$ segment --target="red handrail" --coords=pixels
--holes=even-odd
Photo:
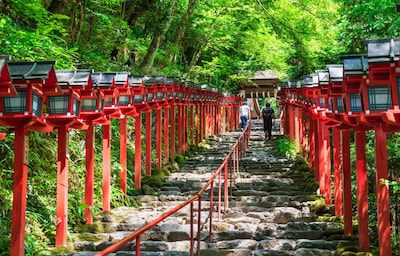
[[[210,205],[209,224],[209,242],[211,242],[212,234],[213,202],[213,193],[214,180],[218,177],[218,221],[220,220],[221,204],[221,181],[222,171],[224,174],[224,212],[226,212],[228,205],[228,170],[231,182],[230,187],[235,180],[235,177],[239,167],[239,159],[244,156],[249,142],[251,124],[250,123],[235,143],[228,154],[225,156],[224,160],[205,185],[194,196],[172,209],[166,212],[160,216],[119,241],[111,245],[96,255],[99,256],[107,255],[114,252],[132,240],[136,239],[136,255],[140,255],[140,235],[153,227],[173,214],[190,204],[190,255],[194,256],[194,247],[193,212],[194,212],[193,205],[194,201],[198,199],[198,211],[197,246],[197,255],[200,255],[200,250],[201,212],[201,198],[203,193],[210,187],[210,196],[209,201]]]

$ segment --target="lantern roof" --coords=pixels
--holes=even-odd
[[[40,80],[44,81],[42,84],[44,93],[51,94],[61,94],[61,89],[59,88],[54,68],[55,61],[41,61],[37,62],[7,62],[9,69],[12,81],[17,81],[36,80]]]
[[[328,70],[316,70],[316,73],[318,77],[319,85],[322,86],[327,86],[329,81],[329,74]]]
[[[117,72],[116,74],[115,72],[114,81],[115,85],[118,86],[128,87],[129,83],[129,72]]]
[[[173,77],[165,77],[165,78],[164,82],[166,86],[175,85],[177,85],[179,82],[179,78]]]
[[[163,85],[163,84],[165,80],[165,76],[144,76],[143,81],[144,85],[147,86],[159,85]]]
[[[368,71],[368,63],[367,56],[363,54],[364,55],[358,54],[360,55],[344,55],[340,57],[343,63],[343,72],[346,76],[349,75],[362,75],[367,73]]]
[[[130,75],[129,78],[129,82],[131,86],[142,86],[143,84],[143,78],[145,77],[141,76],[134,76]]]
[[[16,95],[16,92],[14,87],[12,84],[11,76],[9,70],[6,59],[0,58],[0,95],[8,96],[12,95]]]
[[[329,74],[329,80],[332,82],[342,82],[343,80],[343,65],[335,64],[331,64],[333,65],[328,65],[326,66]]]
[[[399,60],[400,50],[400,38],[390,38],[386,39],[374,39],[366,40],[363,42],[367,45],[368,53],[368,62],[388,62],[397,61]]]
[[[314,75],[310,75],[306,76],[302,79],[300,83],[302,88],[303,87],[307,88],[316,87],[318,84],[318,75],[316,74],[312,74]]]
[[[93,70],[87,69],[82,69],[78,70],[56,70],[56,74],[59,86],[85,86],[92,87],[93,85],[91,77]]]
[[[128,81],[128,73],[122,72],[124,73],[116,72],[93,72],[92,75],[93,84],[98,87],[105,87],[110,88],[116,86],[127,85]]]

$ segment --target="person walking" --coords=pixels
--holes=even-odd
[[[270,103],[267,102],[262,110],[262,115],[264,127],[265,139],[271,140],[272,138],[272,122],[275,117],[274,110],[270,107]]]
[[[245,101],[244,101],[242,106],[240,106],[240,113],[241,127],[243,131],[246,127],[247,127],[249,118],[250,118],[250,108]]]

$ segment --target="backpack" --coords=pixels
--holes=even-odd
[[[268,107],[266,107],[262,109],[262,114],[264,119],[268,119],[272,117],[273,113],[273,112],[272,108]]]

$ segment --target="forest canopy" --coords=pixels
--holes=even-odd
[[[395,9],[396,2],[391,0],[350,1],[328,0],[211,0],[43,0],[0,0],[0,54],[10,55],[14,61],[57,60],[56,69],[71,69],[88,68],[98,71],[128,71],[135,75],[160,75],[177,76],[199,83],[208,83],[220,89],[230,91],[234,90],[240,82],[258,70],[273,70],[282,80],[297,80],[329,64],[337,64],[341,54],[364,52],[363,40],[382,37],[393,37],[399,34],[399,16]]]

